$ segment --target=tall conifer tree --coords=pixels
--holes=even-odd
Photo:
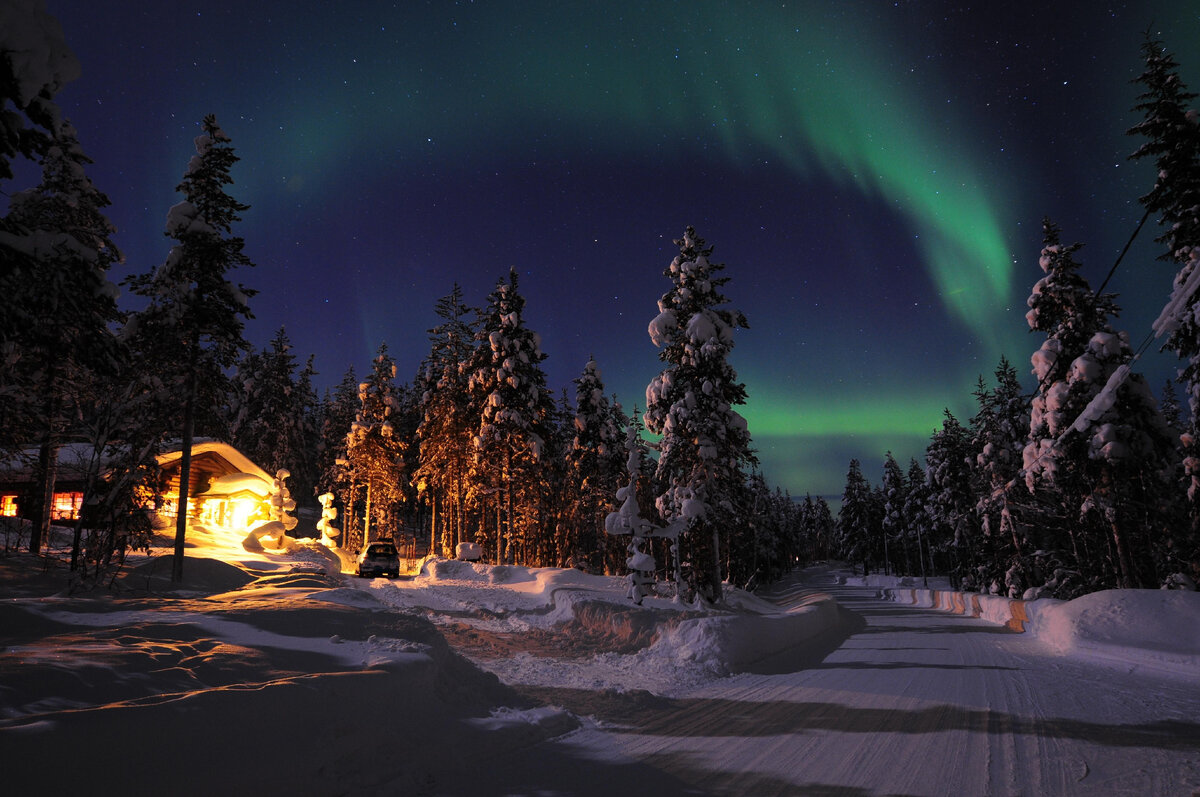
[[[115,371],[118,343],[109,326],[118,319],[116,288],[108,278],[108,269],[121,258],[111,239],[114,229],[103,213],[110,201],[87,178],[84,167],[92,162],[83,152],[69,123],[62,123],[42,158],[42,180],[36,188],[14,194],[0,229],[0,292],[6,299],[5,321],[0,323],[0,343],[10,358],[0,382],[0,449],[17,441],[16,435],[31,435],[21,442],[39,441],[39,501],[29,546],[36,554],[49,528],[57,467],[58,446],[69,423],[90,408],[79,403],[94,375]]]
[[[519,293],[517,273],[513,268],[507,281],[501,279],[488,299],[476,337],[480,345],[474,351],[469,377],[470,413],[480,421],[473,438],[475,457],[475,492],[478,499],[490,494],[497,518],[493,552],[497,563],[512,563],[530,554],[526,535],[535,532],[533,526],[539,514],[541,497],[538,493],[550,432],[546,422],[553,412],[553,402],[540,364],[545,358],[535,333],[525,325],[522,315],[526,299]]]
[[[647,387],[646,429],[660,435],[658,476],[665,490],[656,501],[665,521],[686,518],[689,524],[684,540],[691,562],[689,583],[706,601],[721,601],[721,534],[746,523],[744,515],[745,468],[755,463],[746,421],[734,408],[746,402],[746,390],[727,359],[734,345],[734,330],[749,326],[742,312],[731,308],[721,290],[730,278],[723,275],[724,265],[710,261],[712,250],[690,225],[676,244],[681,249],[664,272],[673,285],[659,300],[659,313],[648,326],[651,339],[661,350],[658,356],[667,366]]]
[[[142,343],[168,381],[170,395],[178,402],[182,455],[172,580],[182,580],[185,535],[189,510],[189,484],[192,443],[199,402],[210,408],[219,402],[226,381],[225,372],[248,346],[243,336],[244,321],[252,317],[248,300],[256,292],[229,280],[233,270],[254,265],[244,253],[244,239],[232,234],[232,228],[248,206],[237,201],[224,190],[233,182],[230,171],[238,159],[228,137],[211,114],[203,119],[200,135],[195,138],[195,152],[177,189],[185,198],[168,212],[166,235],[175,241],[165,261],[153,273],[129,279],[132,290],[150,300],[139,321]]]

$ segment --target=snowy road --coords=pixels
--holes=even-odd
[[[522,692],[591,719],[580,731],[493,763],[497,793],[596,793],[631,782],[673,793],[865,795],[1027,795],[1066,794],[1191,795],[1200,789],[1200,698],[1193,683],[1152,678],[1049,654],[1036,640],[979,620],[899,605],[876,598],[874,588],[814,585],[835,595],[848,614],[840,630],[817,639],[789,660],[769,662],[753,672],[721,679],[669,699],[644,692],[524,686]],[[775,596],[781,603],[797,597],[798,585]]]

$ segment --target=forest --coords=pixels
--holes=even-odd
[[[100,569],[120,538],[146,545],[152,529],[146,510],[160,498],[154,457],[168,443],[214,438],[229,442],[269,472],[289,470],[291,495],[310,509],[326,494],[339,511],[338,544],[350,549],[383,535],[411,538],[434,554],[452,557],[459,543],[474,543],[489,562],[624,574],[632,563],[675,587],[683,598],[720,602],[724,583],[753,589],[811,561],[833,557],[900,575],[949,574],[961,588],[1017,597],[1070,597],[1104,588],[1194,587],[1200,576],[1200,460],[1195,422],[1200,404],[1200,124],[1175,62],[1159,42],[1146,40],[1134,158],[1154,162],[1159,179],[1141,202],[1161,228],[1162,260],[1177,270],[1174,293],[1154,330],[1180,358],[1186,413],[1169,385],[1160,404],[1132,365],[1154,336],[1136,348],[1117,326],[1116,297],[1090,287],[1055,223],[1045,220],[1040,278],[1028,298],[1027,324],[1044,338],[1031,358],[1035,382],[1031,393],[1007,359],[977,385],[977,413],[964,424],[947,412],[920,462],[900,463],[887,453],[880,486],[872,487],[857,460],[851,462],[836,519],[824,497],[792,496],[770,486],[757,468],[748,424],[736,409],[749,399],[729,360],[736,332],[749,326],[723,293],[730,278],[695,229],[685,227],[648,331],[663,367],[647,388],[645,407],[624,408],[606,391],[599,364],[589,360],[572,386],[557,393],[547,385],[537,333],[526,326],[517,271],[501,276],[480,307],[470,306],[456,283],[432,310],[428,356],[404,379],[383,342],[362,378],[352,369],[324,396],[314,389],[315,363],[295,356],[285,328],[258,350],[243,335],[257,291],[239,282],[252,265],[234,228],[248,208],[227,192],[238,154],[213,115],[206,117],[167,217],[168,253],[162,263],[122,282],[137,308],[122,307],[109,271],[121,258],[104,212],[109,200],[90,180],[80,136],[53,104],[65,76],[51,55],[66,44],[38,31],[49,57],[23,60],[0,39],[0,179],[9,201],[0,222],[0,285],[6,306],[0,322],[0,457],[34,459],[38,486],[20,502],[31,550],[38,553],[48,532],[58,450],[69,441],[94,451],[72,564]],[[647,552],[606,531],[606,517],[623,514],[653,528],[677,527],[678,536],[649,537]],[[37,164],[41,180],[32,187],[11,187],[15,158]],[[180,514],[176,532],[176,566],[181,566],[187,516]]]

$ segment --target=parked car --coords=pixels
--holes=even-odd
[[[400,565],[398,552],[394,544],[389,542],[374,542],[364,546],[357,559],[357,576],[375,576],[398,577]]]

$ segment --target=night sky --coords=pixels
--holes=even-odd
[[[627,410],[644,404],[644,387],[662,366],[645,330],[669,281],[662,274],[686,225],[693,225],[727,267],[726,296],[749,318],[731,358],[751,397],[745,411],[767,480],[799,494],[839,495],[852,456],[877,483],[885,451],[919,459],[946,406],[964,421],[975,411],[970,390],[1006,353],[1029,383],[1029,355],[1040,344],[1024,324],[1025,300],[1037,278],[1042,216],[1058,221],[1065,242],[1083,241],[1084,273],[1098,286],[1143,213],[1136,199],[1152,185],[1152,165],[1127,161],[1143,32],[1149,29],[1172,49],[1192,90],[1200,90],[1200,5],[1194,1],[999,3],[894,2],[680,3],[441,3],[49,0],[83,71],[57,98],[95,164],[89,174],[108,196],[127,264],[114,277],[149,271],[166,257],[165,219],[205,114],[214,112],[240,157],[230,194],[251,206],[236,229],[256,267],[238,278],[258,291],[246,337],[259,349],[284,325],[301,359],[315,353],[319,388],[335,385],[350,364],[363,376],[379,343],[386,342],[407,382],[427,351],[434,303],[458,281],[476,306],[514,266],[527,301],[526,323],[542,336],[550,388],[570,387],[592,353]],[[1149,224],[1109,285],[1125,312],[1117,322],[1139,344],[1168,295],[1174,270],[1159,262]],[[1138,364],[1157,390],[1175,369],[1173,359],[1153,353]]]

